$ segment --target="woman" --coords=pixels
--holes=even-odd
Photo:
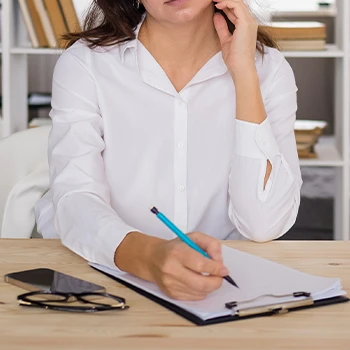
[[[222,261],[220,240],[244,238],[259,242],[273,240],[283,235],[295,222],[299,205],[301,180],[294,134],[297,89],[292,71],[282,54],[276,50],[266,34],[259,32],[257,23],[243,0],[143,0],[141,5],[137,0],[96,0],[87,20],[87,31],[71,35],[70,47],[62,54],[55,68],[51,117],[53,125],[49,141],[51,189],[37,206],[38,230],[46,237],[59,236],[64,245],[87,260],[123,270],[155,283],[168,295],[176,299],[199,300],[220,287],[223,278],[228,272]],[[156,206],[213,257],[207,259],[180,242],[148,209],[152,204]],[[236,26],[232,35],[222,12]]]

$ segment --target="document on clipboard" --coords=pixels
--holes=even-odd
[[[198,325],[204,325],[274,314],[279,314],[304,308],[313,307],[349,301],[345,292],[342,288],[340,279],[311,275],[265,259],[231,248],[223,246],[223,255],[224,263],[229,270],[229,274],[237,282],[239,289],[224,281],[221,288],[207,296],[206,300],[198,301],[181,301],[172,299],[165,295],[154,283],[143,280],[137,277],[96,264],[90,263],[92,267],[150,299],[164,306]]]

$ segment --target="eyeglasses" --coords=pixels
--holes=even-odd
[[[88,313],[101,311],[116,310],[125,310],[129,308],[125,303],[125,299],[108,293],[65,293],[46,291],[35,291],[33,292],[25,293],[18,296],[19,305],[29,307],[36,307],[60,311],[81,312],[88,312]],[[79,302],[85,305],[66,305],[63,304],[71,302]]]

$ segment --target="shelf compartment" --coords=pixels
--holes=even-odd
[[[305,166],[336,167],[340,167],[344,166],[344,162],[337,149],[335,145],[334,138],[333,136],[322,136],[319,140],[315,147],[315,150],[317,154],[317,158],[311,159],[303,159],[305,158],[299,160],[300,166]]]

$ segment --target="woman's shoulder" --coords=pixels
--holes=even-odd
[[[257,57],[257,62],[262,69],[273,72],[281,68],[281,66],[286,65],[290,65],[289,64],[284,55],[281,51],[276,48],[265,46],[263,46],[263,54],[258,52]]]
[[[261,82],[270,83],[275,79],[279,79],[283,77],[287,80],[293,82],[294,80],[294,74],[291,66],[287,60],[282,52],[275,48],[264,46],[264,54],[258,53],[256,59],[256,65],[259,77]]]
[[[268,59],[272,60],[276,62],[279,62],[284,59],[284,56],[282,52],[276,48],[263,45],[262,47],[264,54],[264,56],[270,58]]]
[[[118,58],[120,55],[120,45],[118,44],[106,47],[91,47],[84,39],[79,39],[73,44],[71,46],[64,50],[60,57],[64,58],[66,56],[73,56],[77,59],[83,63],[90,63],[95,60],[104,58],[106,56],[112,55]]]

